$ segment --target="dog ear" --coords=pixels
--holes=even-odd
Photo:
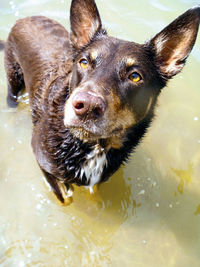
[[[71,8],[70,13],[71,33],[70,37],[72,44],[74,48],[79,49],[83,47],[89,43],[97,34],[103,32],[102,25],[99,13],[96,5],[94,0],[72,0]]]
[[[196,39],[198,31],[200,19],[200,6],[190,9],[180,16],[165,28],[159,33],[150,41],[150,45],[154,52],[155,56],[156,63],[160,70],[161,74],[165,79],[169,79],[181,71],[192,49]]]

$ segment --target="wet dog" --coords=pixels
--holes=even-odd
[[[12,29],[6,42],[1,44],[5,51],[5,66],[8,83],[8,95],[7,99],[10,106],[16,106],[19,92],[26,88],[29,95],[33,127],[32,146],[38,163],[46,178],[59,200],[67,203],[72,193],[69,187],[73,184],[88,186],[92,192],[93,185],[106,181],[128,158],[130,154],[143,137],[153,118],[155,105],[159,94],[169,79],[181,71],[191,51],[196,39],[200,20],[200,5],[188,10],[150,40],[143,44],[121,40],[108,36],[102,25],[99,13],[94,0],[72,0],[70,15],[71,29],[69,34],[61,24],[48,18],[41,16],[28,17],[17,21]]]

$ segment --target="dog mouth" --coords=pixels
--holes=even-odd
[[[73,135],[84,142],[95,142],[101,139],[101,140],[105,139],[104,140],[112,138],[121,138],[123,130],[123,128],[122,127],[116,128],[108,132],[105,130],[99,129],[99,131],[98,132],[96,128],[95,131],[92,131],[92,129],[88,129],[84,127],[76,126],[69,126],[68,128]]]
[[[100,135],[98,134],[94,134],[94,133],[83,128],[78,126],[71,126],[73,127],[69,127],[70,131],[74,136],[83,141],[94,141],[99,139],[100,137]]]

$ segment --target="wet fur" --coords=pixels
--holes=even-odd
[[[5,45],[5,43],[4,42],[0,40],[0,50],[3,50]]]
[[[54,191],[60,201],[64,202],[64,196],[59,186],[60,181],[68,189],[71,184],[89,186],[93,185],[91,178],[94,163],[102,165],[96,168],[99,178],[93,181],[100,183],[105,181],[119,168],[121,164],[126,162],[134,148],[138,145],[150,125],[154,115],[154,110],[157,98],[162,88],[166,85],[167,81],[181,70],[195,42],[199,24],[200,8],[192,9],[186,12],[151,40],[142,45],[131,42],[127,42],[108,36],[102,26],[99,14],[96,5],[93,0],[73,0],[71,8],[71,30],[70,35],[61,24],[42,16],[29,17],[18,21],[12,29],[5,45],[1,41],[0,50],[5,46],[5,67],[8,81],[8,105],[17,106],[17,94],[25,88],[29,94],[33,127],[32,147],[40,167]],[[64,125],[66,107],[70,108],[70,99],[75,91],[90,90],[92,89],[108,103],[105,115],[96,121],[86,119],[83,123],[80,119],[77,124],[78,128],[74,130],[74,127]],[[92,60],[96,60],[96,53],[101,56],[102,67],[83,75],[86,82],[80,78],[81,74],[77,68],[79,57],[89,53]],[[125,70],[128,63],[132,69],[134,60],[145,75],[144,84],[134,85],[129,81],[121,82],[127,75]],[[87,132],[92,126],[96,127],[95,133]],[[118,126],[115,134],[110,134],[109,129],[114,129]],[[177,60],[173,57],[175,49],[178,54]],[[184,44],[189,33],[191,37],[187,40],[188,46]],[[73,115],[69,123],[73,124]],[[120,72],[122,76],[115,75]],[[180,46],[176,47],[179,40]],[[93,159],[88,158],[92,155]]]

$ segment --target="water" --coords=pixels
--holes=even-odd
[[[159,99],[156,118],[142,143],[136,150],[127,166],[121,168],[111,179],[108,183],[102,185],[96,195],[90,195],[88,191],[83,188],[75,188],[73,204],[68,207],[60,206],[56,199],[43,182],[42,175],[33,155],[30,144],[31,136],[31,124],[29,110],[27,103],[21,103],[17,110],[9,109],[6,104],[6,82],[3,64],[3,54],[0,53],[0,197],[0,266],[6,267],[39,266],[53,267],[58,266],[112,266],[116,267],[120,266],[153,267],[157,266],[174,267],[199,267],[200,257],[200,181],[199,177],[200,169],[200,90],[199,86],[200,82],[199,70],[200,66],[200,36],[183,72],[171,81],[168,87],[164,89]],[[103,18],[104,24],[111,34],[123,38],[140,42],[150,38],[176,17],[190,7],[199,3],[199,1],[181,0],[171,2],[166,0],[136,1],[98,0],[97,3]],[[41,14],[54,18],[68,27],[68,20],[70,1],[37,0],[16,0],[10,1],[0,0],[0,37],[5,40],[9,31],[17,18],[35,14]]]

